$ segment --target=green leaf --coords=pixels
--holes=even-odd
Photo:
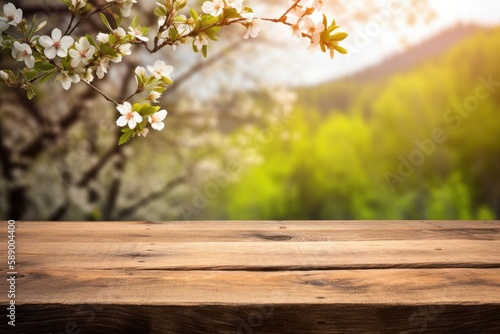
[[[165,12],[164,8],[160,7],[156,7],[154,10],[154,15],[158,17],[165,16],[166,16],[166,10]]]
[[[45,83],[46,82],[54,75],[55,71],[56,70],[49,72],[48,72],[42,75],[39,79],[38,83],[41,84]]]
[[[30,101],[35,95],[36,95],[32,85],[29,85],[27,89],[27,96]]]
[[[37,74],[37,71],[35,70],[32,70],[28,71],[25,75],[26,79],[29,81],[35,78]]]
[[[120,137],[118,145],[122,145],[126,143],[131,139],[133,132],[131,131],[125,133]]]
[[[35,63],[34,69],[40,71],[49,71],[55,69],[55,65],[52,64],[47,62],[40,61]]]
[[[237,10],[233,8],[229,8],[225,10],[223,16],[228,19],[237,18],[241,18],[241,16],[237,11]]]
[[[112,29],[108,20],[104,14],[102,13],[100,13],[100,16],[102,21],[107,28],[111,31],[113,31],[113,29]]]
[[[139,24],[138,18],[137,16],[135,17],[134,18],[131,24],[130,25],[131,27],[135,29]]]
[[[185,0],[180,0],[179,2],[179,0],[175,2],[175,4],[177,12],[178,12],[184,8],[187,4],[187,1]]]
[[[203,57],[205,57],[206,59],[207,55],[207,45],[203,45],[201,52],[202,52]]]
[[[28,36],[30,40],[33,35],[35,31],[36,27],[36,15],[35,14],[33,18],[32,19],[32,20]]]
[[[96,48],[96,50],[100,50],[99,46],[97,45],[90,35],[86,34],[88,35],[85,36],[87,40],[88,40],[90,44]]]
[[[108,45],[106,44],[102,44],[100,50],[103,55],[111,56],[111,58],[116,57],[118,54],[118,52],[114,49]]]
[[[190,13],[193,19],[197,22],[199,21],[199,16],[198,14],[194,9],[190,8],[189,11],[190,9]]]

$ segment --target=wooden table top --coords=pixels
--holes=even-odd
[[[16,331],[7,326],[5,315],[0,326],[14,333],[311,333],[358,333],[371,332],[406,333],[500,333],[500,221],[198,221],[194,222],[16,222]],[[6,263],[7,223],[1,223],[2,263]],[[8,304],[6,279],[0,282],[1,309]],[[1,270],[5,277],[9,271],[3,264]]]

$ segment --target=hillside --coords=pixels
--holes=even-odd
[[[470,37],[474,34],[480,31],[485,31],[489,29],[475,25],[467,24],[460,24],[443,31],[439,34],[417,45],[410,48],[403,52],[392,55],[376,65],[363,70],[347,77],[324,83],[312,86],[297,89],[301,101],[306,105],[317,106],[323,111],[329,111],[333,109],[342,110],[346,110],[353,102],[351,98],[357,96],[354,91],[358,89],[360,84],[367,86],[372,85],[375,92],[382,82],[394,74],[400,74],[412,69],[416,66],[443,54],[458,43]]]
[[[262,146],[262,163],[250,169],[240,179],[239,183],[228,186],[211,205],[212,216],[233,219],[491,219],[500,217],[500,66],[498,59],[500,51],[500,28],[483,28],[456,43],[445,51],[426,60],[421,60],[405,70],[389,73],[383,79],[363,82],[345,80],[305,89],[283,136],[275,134],[276,139]]]

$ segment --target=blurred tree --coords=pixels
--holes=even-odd
[[[163,134],[126,147],[115,145],[121,133],[114,125],[115,117],[110,107],[95,90],[83,85],[74,86],[70,94],[65,94],[59,85],[38,87],[36,99],[28,100],[23,92],[1,86],[0,105],[0,202],[2,219],[132,219],[145,216],[151,219],[168,219],[183,218],[182,203],[189,203],[195,195],[192,190],[208,181],[219,171],[227,170],[229,163],[240,160],[247,154],[233,143],[234,133],[240,132],[247,136],[249,128],[258,129],[271,121],[265,109],[272,107],[256,106],[254,101],[245,94],[235,93],[233,88],[225,93],[217,84],[228,80],[224,73],[241,71],[241,59],[252,59],[259,51],[254,42],[243,45],[239,42],[241,32],[230,29],[224,33],[225,41],[215,47],[212,55],[205,61],[185,50],[178,49],[175,54],[163,52],[154,58],[145,53],[128,58],[122,63],[110,69],[107,79],[95,84],[96,88],[117,100],[121,100],[135,89],[129,82],[135,67],[145,60],[152,61],[160,57],[180,69],[173,85],[163,94],[161,102],[170,111],[167,129]],[[68,7],[57,1],[20,0],[13,3],[22,8],[25,16],[48,21],[47,30],[69,22]],[[369,14],[373,9],[370,1],[363,1],[364,5],[348,11],[347,2],[339,1],[324,9],[346,14],[354,21],[368,22],[372,18]],[[97,14],[84,21],[76,30],[96,34],[103,25]],[[10,51],[1,49],[0,69],[12,67]],[[157,18],[152,15],[141,15],[141,24],[155,26]],[[266,37],[259,42],[266,47],[273,46],[277,40]],[[98,9],[108,3],[103,0],[88,1]],[[272,90],[258,97],[269,95],[269,101],[276,105]],[[259,82],[258,76],[252,76],[245,72],[246,80]],[[271,11],[276,3],[258,3]],[[142,1],[141,6],[154,6]],[[203,81],[204,91],[198,84]]]

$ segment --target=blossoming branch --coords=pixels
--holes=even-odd
[[[124,144],[135,136],[146,136],[150,128],[160,131],[164,128],[164,120],[168,112],[155,104],[162,94],[173,82],[170,76],[174,68],[159,59],[153,65],[139,66],[135,69],[136,90],[123,101],[115,101],[91,83],[96,79],[104,79],[111,64],[121,62],[123,58],[132,54],[133,46],[142,47],[150,53],[155,53],[168,46],[174,50],[180,45],[191,44],[194,52],[207,56],[209,41],[216,41],[221,28],[236,24],[245,28],[243,39],[258,37],[265,21],[287,25],[293,36],[301,40],[302,44],[313,50],[319,49],[333,57],[335,52],[347,53],[338,43],[347,37],[347,33],[335,31],[340,27],[321,13],[325,0],[289,0],[288,7],[280,17],[274,18],[257,17],[252,8],[244,6],[244,0],[219,0],[205,1],[199,10],[187,6],[187,0],[164,0],[157,2],[154,11],[157,21],[157,27],[141,26],[138,15],[125,27],[122,19],[131,15],[133,7],[137,0],[107,0],[105,5],[98,8],[84,0],[61,0],[68,8],[71,18],[67,26],[53,29],[50,33],[39,35],[47,22],[36,23],[36,16],[29,23],[23,16],[23,10],[10,3],[4,5],[0,18],[0,42],[2,49],[9,49],[13,58],[21,65],[17,73],[6,69],[0,71],[0,77],[5,84],[13,88],[26,90],[29,99],[35,96],[34,87],[45,83],[53,77],[68,91],[72,85],[81,82],[93,88],[107,100],[115,105],[120,115],[116,122],[117,126],[123,127],[119,145]],[[84,33],[78,35],[78,27],[92,16],[98,14],[106,31],[101,31],[95,37]],[[105,14],[110,14],[115,20],[112,25]]]

